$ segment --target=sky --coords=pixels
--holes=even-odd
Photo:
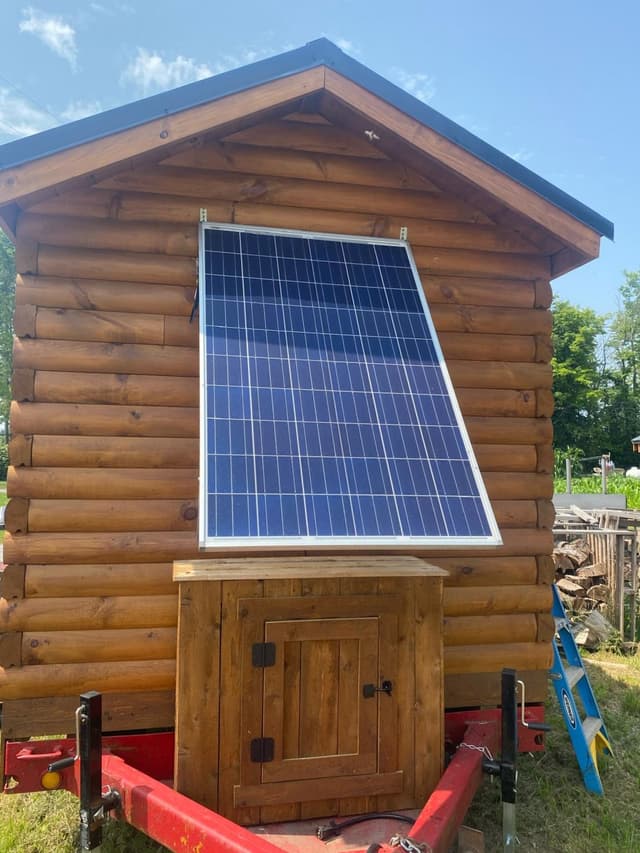
[[[593,0],[543,0],[515,3],[511,0],[448,0],[405,0],[401,3],[360,0],[324,0],[323,4],[295,0],[236,0],[232,2],[183,0],[38,0],[32,5],[15,0],[0,0],[0,144],[8,141],[299,46],[324,35],[351,55],[614,222],[616,230],[615,242],[602,239],[601,258],[555,281],[554,290],[561,297],[604,314],[615,311],[623,270],[640,270],[640,55],[638,51],[640,4],[633,0],[611,0],[606,6]]]

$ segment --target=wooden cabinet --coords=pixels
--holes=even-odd
[[[414,558],[382,558],[361,561],[368,575],[340,577],[340,558],[300,558],[286,561],[259,561],[227,560],[176,564],[175,577],[181,582],[178,657],[176,788],[242,824],[421,805],[440,777],[442,758],[442,572]]]

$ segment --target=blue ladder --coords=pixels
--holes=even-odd
[[[600,795],[604,793],[597,762],[598,754],[613,754],[606,729],[584,665],[570,627],[558,588],[553,584],[553,611],[556,633],[553,642],[554,661],[550,673],[556,694],[587,790]],[[586,716],[582,720],[573,692],[575,687]]]

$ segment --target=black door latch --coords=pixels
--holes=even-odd
[[[391,697],[393,686],[392,681],[388,680],[382,680],[380,687],[377,687],[373,684],[367,684],[363,685],[362,692],[364,698],[373,698],[376,693],[384,693]]]

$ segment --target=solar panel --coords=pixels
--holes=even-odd
[[[219,225],[202,223],[200,246],[201,409],[201,486],[200,545],[206,548],[255,545],[496,545],[501,540],[444,363],[410,249],[405,242]]]

